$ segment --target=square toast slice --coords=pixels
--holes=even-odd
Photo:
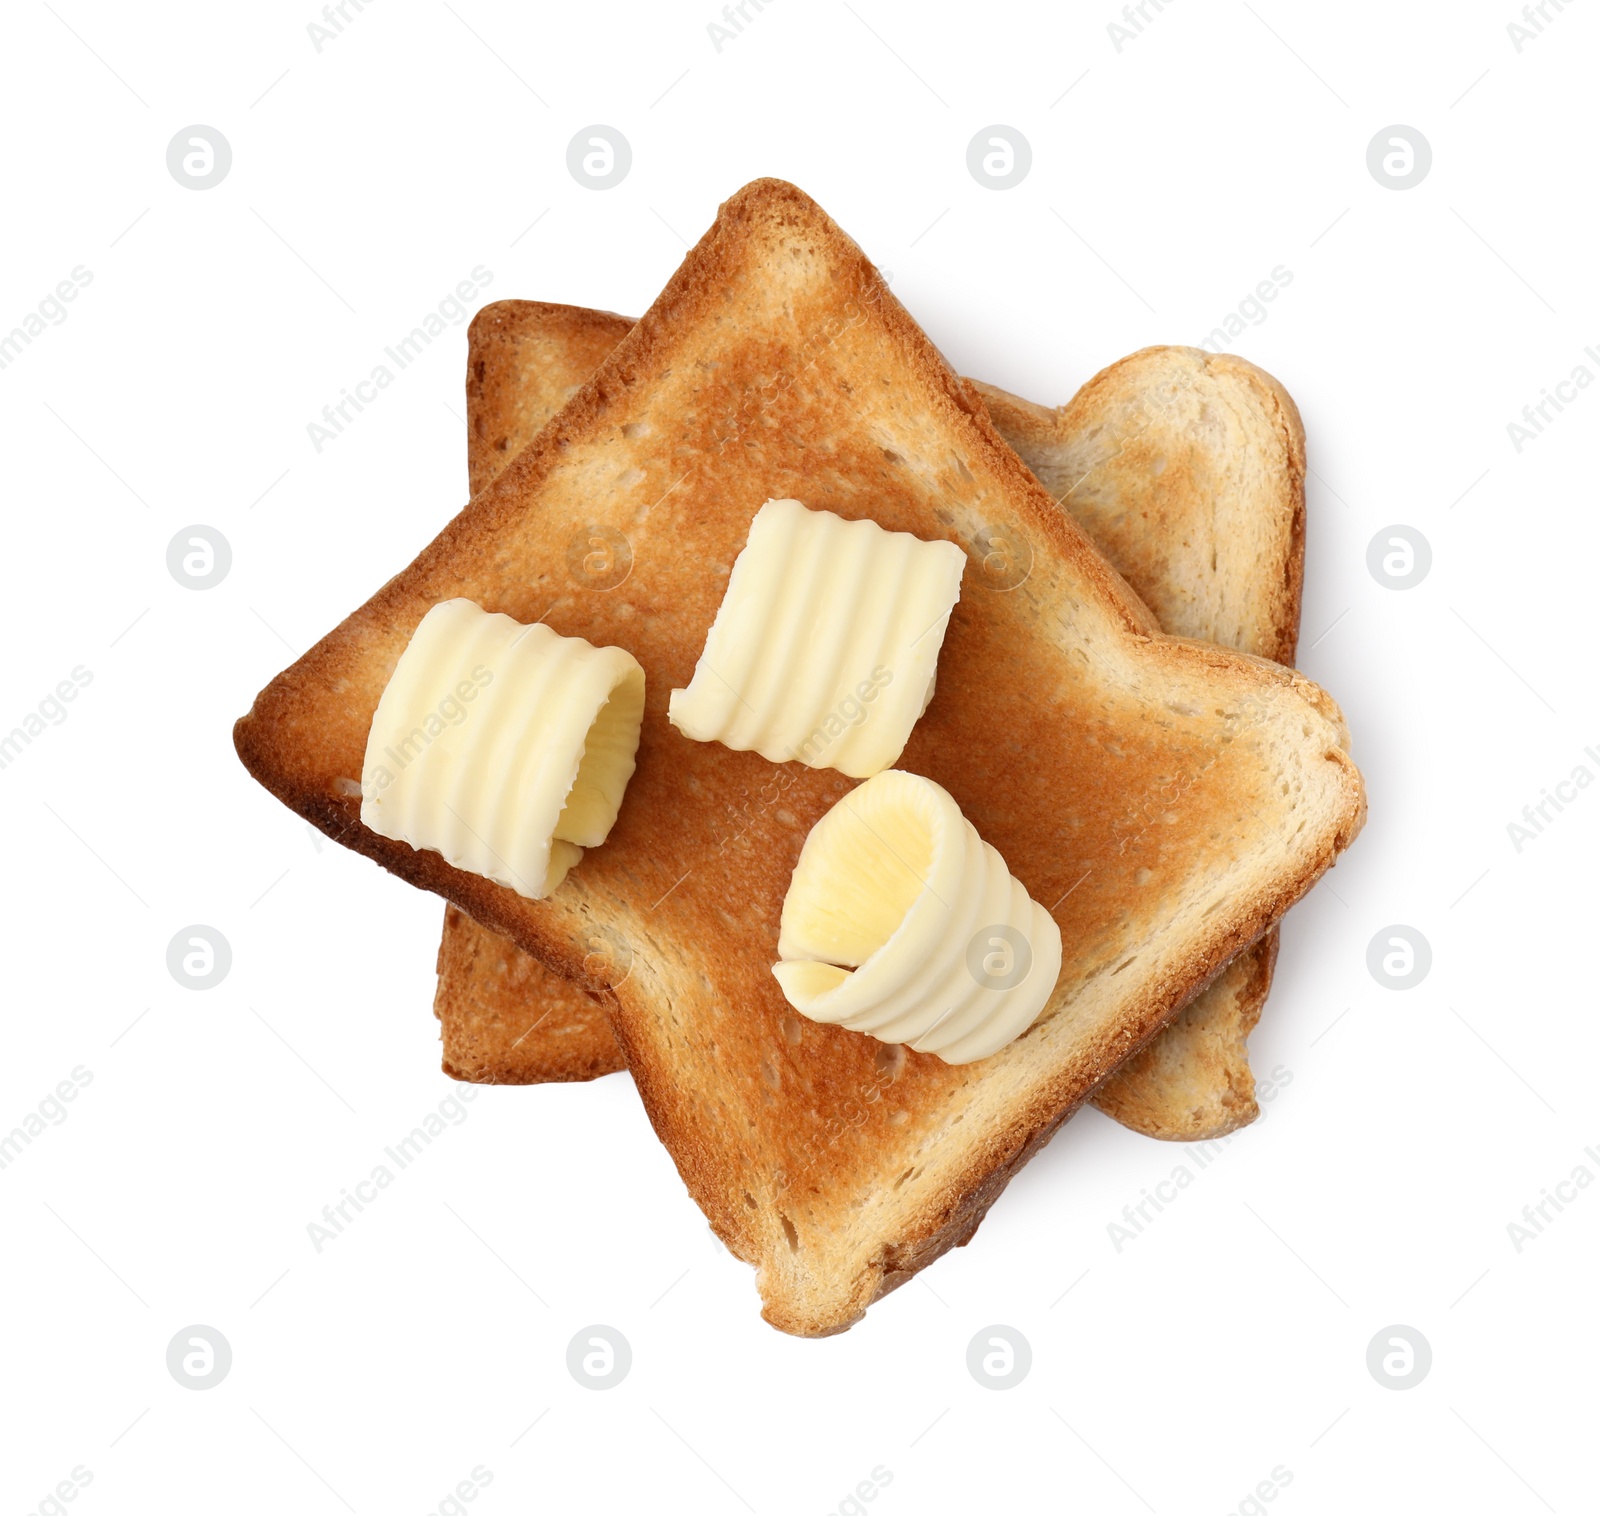
[[[874,1300],[970,1236],[1011,1175],[1106,1076],[1312,886],[1361,827],[1365,798],[1337,705],[1294,671],[1206,643],[1163,637],[1147,609],[995,432],[975,391],[952,373],[858,248],[803,191],[760,179],[731,198],[651,308],[551,424],[405,569],[260,693],[234,734],[245,767],[300,815],[415,885],[434,890],[571,978],[582,980],[597,937],[626,968],[606,1008],[648,1113],[690,1192],[730,1251],[755,1265],[765,1319],[784,1331],[817,1336],[848,1328]],[[753,514],[766,498],[789,496],[849,518],[960,544],[973,559],[941,653],[937,692],[898,765],[938,781],[1062,929],[1066,959],[1049,1003],[1029,1031],[989,1059],[960,1067],[795,1016],[770,973],[782,900],[805,833],[854,784],[841,776],[683,739],[665,719],[669,691],[686,686]],[[536,902],[361,826],[359,780],[371,715],[411,634],[433,604],[455,596],[637,656],[649,680],[638,764],[616,827],[550,898]],[[628,548],[629,576],[597,585],[579,572],[587,542],[609,533]]]
[[[999,433],[1135,588],[1166,631],[1216,642],[1292,664],[1299,620],[1304,544],[1304,433],[1294,401],[1276,380],[1243,359],[1180,347],[1155,347],[1131,355],[1093,377],[1066,406],[1050,409],[973,380]],[[591,1078],[626,1068],[598,995],[562,978],[447,904],[435,999],[446,1073],[475,1082],[520,1084]],[[1269,991],[1277,947],[1276,927],[1245,950],[1169,1024],[1094,1093],[1093,1103],[1122,1123],[1151,1137],[1190,1141],[1221,1137],[1258,1115],[1246,1044]],[[469,331],[467,394],[469,478],[473,494],[483,489],[539,432],[635,323],[612,313],[508,299],[480,310]]]

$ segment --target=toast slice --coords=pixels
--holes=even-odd
[[[547,428],[411,564],[260,693],[234,734],[246,768],[302,816],[415,885],[434,890],[571,978],[583,981],[597,934],[627,954],[630,971],[605,993],[612,1025],[648,1113],[690,1192],[730,1251],[755,1265],[765,1319],[785,1331],[816,1336],[848,1328],[871,1302],[970,1236],[1007,1181],[1097,1084],[1312,886],[1361,827],[1365,797],[1336,704],[1293,671],[1206,643],[1171,638],[993,429],[975,392],[951,372],[854,243],[794,185],[760,179],[730,198],[655,303]],[[963,545],[973,559],[941,653],[937,691],[898,765],[942,784],[1036,900],[1049,903],[1068,949],[1054,992],[1034,1026],[995,1056],[963,1067],[794,1016],[770,972],[783,896],[808,828],[854,785],[844,777],[684,739],[666,721],[668,692],[687,683],[754,513],[771,496]],[[649,680],[637,769],[615,828],[551,897],[537,902],[361,827],[359,775],[372,712],[407,641],[431,605],[454,596],[635,654]],[[602,532],[627,539],[632,572],[601,589],[569,569],[569,553]]]
[[[1217,642],[1292,664],[1299,619],[1304,541],[1304,433],[1293,400],[1270,376],[1240,358],[1160,346],[1136,353],[1095,376],[1066,407],[1050,409],[973,380],[999,432],[1137,590],[1167,631]],[[447,905],[435,1002],[448,1074],[480,1082],[529,1083],[594,1077],[626,1067],[598,1000]],[[1244,952],[1145,1048],[1128,1060],[1091,1098],[1099,1108],[1136,1131],[1173,1141],[1224,1136],[1258,1115],[1246,1044],[1270,987],[1277,946],[1276,928]],[[476,494],[530,441],[634,323],[609,313],[510,299],[483,308],[470,327],[467,388],[470,480]]]

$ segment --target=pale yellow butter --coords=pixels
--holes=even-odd
[[[849,521],[791,500],[770,500],[757,512],[688,688],[670,692],[669,719],[686,737],[756,752],[774,762],[796,761],[863,779],[890,767],[899,758],[913,727],[932,698],[936,665],[951,612],[959,597],[965,554],[955,544],[887,531],[871,520]]]
[[[784,901],[775,974],[790,1005],[815,1021],[837,1024],[959,1064],[990,1056],[1025,1031],[1043,1010],[1059,978],[1062,958],[1060,927],[1010,874],[1000,853],[980,838],[948,792],[928,778],[889,770],[863,783],[822,817],[807,836]]]
[[[420,622],[383,692],[372,722],[363,767],[361,821],[378,834],[438,853],[454,866],[490,878],[531,899],[554,890],[587,849],[602,844],[616,820],[635,763],[644,707],[645,671],[629,653],[486,612],[466,598],[436,604]]]

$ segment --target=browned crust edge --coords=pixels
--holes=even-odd
[[[626,1068],[622,1053],[610,1031],[604,1008],[607,997],[565,981],[506,939],[489,934],[456,906],[447,903],[436,965],[438,979],[433,1007],[442,1032],[441,1070],[449,1077],[469,1083],[523,1085],[562,1082],[586,1082]],[[506,1056],[502,1046],[484,1046],[483,1019],[485,993],[506,994],[496,981],[507,968],[523,979],[531,969],[538,982],[515,995],[515,1003],[531,1022],[521,1028],[518,1040],[538,1032],[547,1017],[557,1015],[564,1035],[540,1038],[538,1066]],[[482,962],[486,952],[517,956],[498,966]]]
[[[1234,990],[1228,1004],[1204,1026],[1189,1027],[1185,1022],[1202,996],[1197,996],[1160,1033],[1101,1084],[1090,1098],[1097,1108],[1130,1129],[1161,1140],[1186,1142],[1215,1140],[1255,1121],[1259,1115],[1254,1079],[1245,1050],[1246,1038],[1259,1022],[1271,985],[1279,944],[1279,928],[1275,926],[1223,968],[1214,984],[1226,983],[1235,967],[1248,971],[1245,983]],[[1207,1083],[1205,1104],[1185,1107],[1165,1089],[1170,1083],[1162,1067],[1163,1042],[1180,1032],[1188,1033],[1184,1044],[1191,1059],[1206,1059],[1205,1038],[1225,1034],[1237,1044],[1228,1051],[1221,1079]]]
[[[1240,356],[1225,354],[1208,357],[1208,366],[1233,373],[1261,395],[1283,439],[1290,470],[1292,499],[1291,544],[1283,566],[1283,576],[1276,598],[1276,646],[1262,652],[1280,665],[1294,666],[1302,613],[1306,527],[1305,479],[1307,466],[1304,425],[1298,407],[1285,387],[1274,376]]]

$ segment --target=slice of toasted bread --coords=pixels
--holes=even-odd
[[[1161,346],[1133,354],[1094,377],[1068,405],[1052,410],[975,381],[999,433],[1086,530],[1157,615],[1164,629],[1291,663],[1298,625],[1304,538],[1304,437],[1297,409],[1277,381],[1242,359]],[[448,906],[436,995],[447,1073],[484,1082],[528,1083],[593,1077],[625,1067],[599,1002]],[[1224,1136],[1258,1115],[1246,1044],[1270,988],[1277,928],[1246,950],[1145,1048],[1128,1060],[1092,1097],[1097,1106],[1131,1128],[1160,1139],[1195,1140]],[[476,493],[530,441],[634,323],[613,314],[510,299],[483,308],[468,331],[469,474]]]
[[[260,693],[234,733],[245,766],[298,813],[414,884],[434,890],[576,980],[598,933],[631,960],[607,999],[612,1023],[654,1127],[720,1238],[755,1267],[766,1319],[785,1330],[814,1336],[847,1328],[874,1299],[970,1236],[1007,1181],[1093,1088],[1310,887],[1361,827],[1365,799],[1338,707],[1295,672],[1209,644],[1161,636],[1152,615],[997,435],[974,391],[950,371],[856,245],[799,189],[762,179],[731,198],[648,312],[540,436],[403,571]],[[1067,944],[1062,973],[1039,1021],[996,1056],[962,1067],[795,1016],[770,973],[782,901],[805,833],[854,784],[840,776],[684,739],[665,719],[669,691],[686,685],[755,510],[773,496],[965,546],[973,559],[940,656],[937,691],[899,763],[942,784],[1034,898],[1051,906]],[[615,828],[551,897],[537,902],[361,827],[359,775],[372,712],[411,634],[433,603],[453,597],[633,652],[647,672],[648,696],[636,770]],[[610,532],[629,550],[629,577],[595,584],[578,571],[587,542]]]

